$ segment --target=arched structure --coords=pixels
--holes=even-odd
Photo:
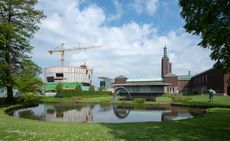
[[[125,90],[127,93],[131,101],[132,100],[133,100],[127,88],[123,87],[124,86],[120,86],[116,88],[115,89],[115,90],[113,94],[113,99],[114,101],[116,97],[119,93],[119,90]]]

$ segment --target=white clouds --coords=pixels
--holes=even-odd
[[[138,14],[146,13],[152,16],[153,15],[154,15],[157,9],[158,4],[158,0],[134,0],[134,2],[133,7]]]
[[[104,25],[107,17],[105,12],[97,4],[90,4],[80,10],[81,1],[70,0],[66,1],[61,0],[57,1],[57,8],[51,1],[41,0],[42,4],[40,6],[48,17],[43,22],[40,30],[33,41],[35,47],[33,56],[37,63],[43,67],[47,66],[58,65],[60,64],[60,54],[49,55],[47,51],[54,48],[62,42],[70,42],[77,41],[85,43],[93,43],[102,45],[102,48],[79,51],[66,52],[65,57],[65,64],[70,65],[78,65],[86,61],[89,66],[94,67],[94,80],[99,76],[103,76],[114,77],[121,74],[130,77],[160,77],[160,63],[163,52],[163,47],[165,43],[167,44],[170,59],[173,64],[173,72],[177,74],[184,74],[189,70],[197,72],[203,71],[204,68],[211,67],[212,62],[210,60],[208,56],[209,52],[207,49],[202,49],[196,46],[198,39],[184,32],[184,30],[172,31],[165,35],[158,35],[156,28],[149,24],[139,24],[135,22],[128,22],[119,27],[115,27]]]

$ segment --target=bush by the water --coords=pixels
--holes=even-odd
[[[134,101],[134,103],[140,104],[144,104],[145,103],[145,99],[143,98],[135,98]]]
[[[36,102],[40,99],[39,98],[37,95],[30,93],[24,93],[26,94],[22,94],[19,98],[19,102],[25,103],[29,103]]]
[[[58,83],[56,86],[56,92],[57,94],[61,94],[61,93],[63,89],[63,87],[61,83]]]

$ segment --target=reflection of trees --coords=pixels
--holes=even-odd
[[[129,114],[129,113],[133,107],[128,106],[114,105],[113,106],[113,111],[116,116],[121,119],[122,119],[126,118]]]
[[[42,116],[35,115],[35,113],[31,110],[24,110],[19,112],[19,117],[24,118],[32,119],[36,119],[37,120],[42,119]]]

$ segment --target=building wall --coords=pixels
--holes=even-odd
[[[170,66],[169,59],[164,57],[162,58],[161,71],[161,77],[163,78],[166,74],[171,73],[170,70]]]
[[[164,77],[164,83],[168,83],[172,85],[171,86],[167,86],[166,90],[166,94],[167,93],[171,94],[178,93],[178,80],[177,76],[173,76],[169,77]]]
[[[186,92],[190,91],[189,81],[190,82],[189,80],[178,80],[178,91],[181,92]]]
[[[173,85],[171,86],[177,87],[178,85],[178,81],[177,76],[173,76],[171,77],[164,77],[164,81],[165,83],[169,83]]]
[[[207,89],[212,89],[216,91],[218,93],[223,94],[227,94],[227,88],[229,85],[230,76],[229,74],[225,75],[219,71],[215,69],[211,69],[197,75],[193,77],[192,76],[191,83],[191,88],[192,92],[206,92],[209,90]]]
[[[114,80],[114,84],[122,84],[126,83],[127,78],[115,78]]]
[[[80,67],[58,66],[54,67],[49,67],[45,68],[44,73],[45,77],[45,81],[48,83],[52,81],[55,82],[79,82],[90,83],[92,82],[92,78],[93,70],[91,69],[87,69],[85,66],[84,68]],[[47,79],[51,79],[51,81],[49,80]],[[57,75],[60,74],[60,76]]]

